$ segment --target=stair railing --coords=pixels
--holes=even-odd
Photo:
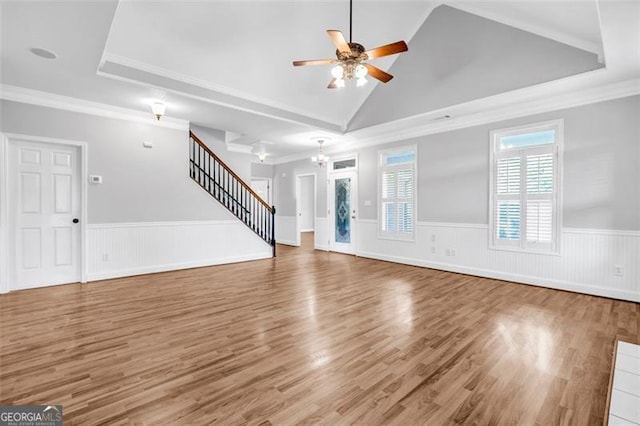
[[[275,207],[269,205],[245,182],[198,138],[191,130],[189,134],[190,144],[190,177],[231,212],[241,221],[272,247],[272,255],[276,257],[275,228]]]

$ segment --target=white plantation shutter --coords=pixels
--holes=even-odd
[[[408,169],[402,169],[397,171],[397,178],[398,182],[397,193],[398,219],[398,232],[412,234],[413,232],[413,224],[414,220],[413,211],[414,176],[413,167]]]
[[[545,153],[547,154],[535,155],[530,155],[526,157],[527,167],[527,181],[526,188],[528,194],[540,194],[545,193],[550,195],[553,191],[553,170],[554,166],[553,163],[554,153]]]
[[[526,230],[526,240],[528,245],[537,244],[551,244],[553,239],[553,211],[552,202],[549,200],[527,200],[527,207]]]
[[[555,156],[553,152],[549,152],[535,155],[530,155],[526,156],[527,168],[526,184],[527,200],[526,239],[526,246],[541,249],[552,249],[553,243],[554,228],[553,217],[554,191],[554,160]]]
[[[413,150],[408,151],[406,149],[398,151],[381,153],[381,186],[380,190],[381,206],[380,235],[387,238],[406,239],[413,239],[415,226],[415,154]]]
[[[497,203],[494,221],[496,228],[495,239],[502,241],[506,245],[514,245],[518,244],[520,237],[521,204],[520,200],[521,174],[521,159],[518,155],[502,158],[497,159],[496,180],[496,191],[495,202]]]
[[[497,171],[497,194],[506,194],[510,193],[515,194],[519,193],[520,189],[520,157],[512,157],[510,158],[502,158],[498,160]]]
[[[381,223],[383,232],[396,232],[397,217],[396,210],[396,171],[384,171],[382,175],[382,192],[381,196],[382,206],[382,219]]]
[[[526,128],[519,132],[510,130],[494,132],[492,136],[493,140],[492,201],[491,207],[492,221],[492,245],[496,247],[508,247],[546,251],[556,251],[558,239],[558,202],[559,197],[558,178],[558,166],[559,138],[561,134],[561,124],[537,125],[533,128]]]
[[[502,240],[518,241],[520,238],[520,227],[521,229],[520,220],[521,214],[520,201],[507,201],[499,200],[497,205],[496,230],[497,231],[496,238]]]

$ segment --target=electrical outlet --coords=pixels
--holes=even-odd
[[[450,249],[450,256],[456,256],[456,250],[454,249]]]
[[[436,253],[436,248],[432,246],[431,249],[431,253],[434,254]]]
[[[102,261],[105,262],[109,261],[109,255],[107,253],[103,253],[102,257]]]
[[[431,234],[431,242],[435,243],[436,241],[436,236],[435,234]]]
[[[617,276],[623,276],[624,274],[624,270],[623,266],[619,265],[615,265],[614,268],[614,275]]]

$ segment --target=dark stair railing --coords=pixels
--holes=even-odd
[[[274,258],[276,254],[275,231],[275,207],[269,205],[257,194],[190,130],[190,174],[191,178],[266,242],[272,246],[272,251]]]

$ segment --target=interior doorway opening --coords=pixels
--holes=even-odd
[[[314,172],[309,174],[296,175],[296,242],[299,247],[302,241],[308,242],[310,240],[313,242],[316,228],[317,185],[316,179],[317,177]]]

